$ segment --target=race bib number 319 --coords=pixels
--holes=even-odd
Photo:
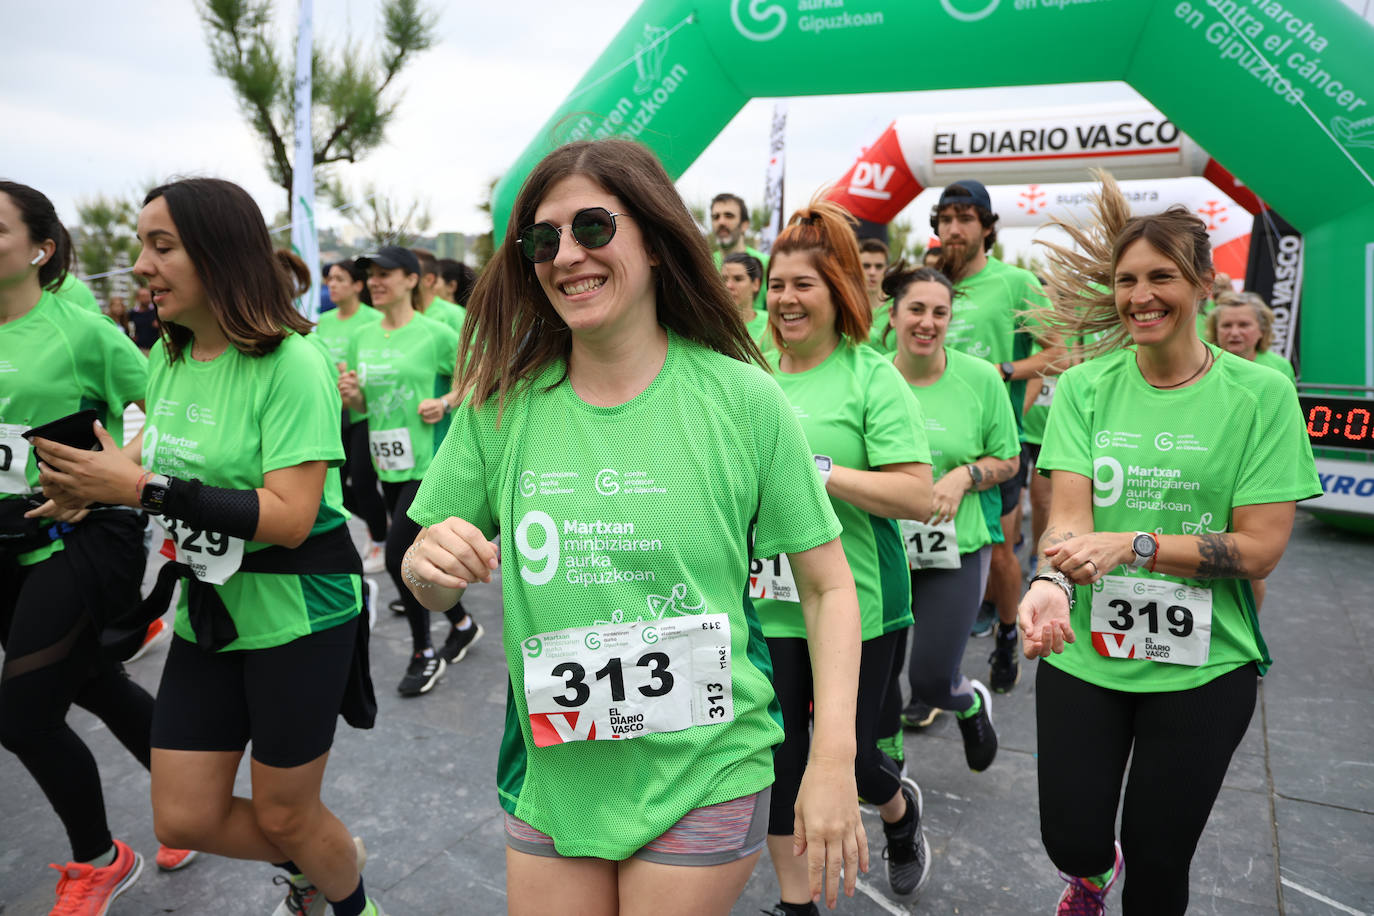
[[[538,748],[582,740],[621,740],[732,721],[730,625],[726,614],[708,614],[644,622],[564,629],[532,636],[524,642],[525,690],[533,739]]]
[[[1212,617],[1212,591],[1163,580],[1108,575],[1102,579],[1102,588],[1092,593],[1091,626],[1093,647],[1101,655],[1109,658],[1140,659],[1190,666],[1201,666],[1208,659]]]

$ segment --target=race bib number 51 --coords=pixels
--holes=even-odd
[[[1093,646],[1100,655],[1110,658],[1141,659],[1190,666],[1201,666],[1208,658],[1212,617],[1212,595],[1210,589],[1195,588],[1164,580],[1113,576],[1102,578],[1102,588],[1092,592],[1091,626]]]
[[[800,603],[800,596],[787,554],[779,554],[774,557],[763,559],[751,559],[748,582],[750,598],[755,598],[794,602]]]
[[[525,690],[533,740],[538,748],[582,740],[624,740],[659,732],[669,732],[732,721],[730,625],[726,614],[708,614],[634,623],[563,629],[533,636],[524,641]]]

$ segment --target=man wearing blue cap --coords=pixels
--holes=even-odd
[[[947,336],[948,346],[994,363],[1006,381],[1019,428],[1024,404],[1026,380],[1040,374],[1062,354],[1052,341],[1041,337],[1020,313],[1049,304],[1039,280],[1027,270],[1003,262],[989,255],[996,240],[996,216],[985,186],[976,180],[963,180],[947,185],[931,214],[931,225],[941,241],[942,252],[939,267],[955,284],[956,295]],[[994,544],[987,594],[998,615],[989,682],[994,692],[1010,692],[1019,679],[1016,619],[1017,605],[1022,589],[1022,572],[1014,550],[1021,523],[1020,496],[1027,476],[1027,457],[1023,448],[1020,471],[1000,483],[1000,523],[1005,543]],[[1038,341],[1043,349],[1031,356],[1032,344]]]

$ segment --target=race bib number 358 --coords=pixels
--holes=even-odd
[[[634,623],[564,629],[532,636],[524,642],[525,689],[533,740],[538,748],[581,740],[621,740],[732,721],[730,625],[727,614],[708,614]]]
[[[1102,589],[1093,591],[1091,615],[1092,643],[1097,653],[1108,658],[1141,659],[1190,666],[1200,666],[1208,659],[1212,618],[1212,591],[1163,580],[1115,576],[1102,578]]]
[[[395,429],[369,431],[369,441],[370,449],[377,467],[386,471],[404,471],[415,467],[415,457],[413,452],[409,430],[403,427]]]

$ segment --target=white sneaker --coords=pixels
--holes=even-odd
[[[369,545],[363,554],[362,560],[364,573],[373,574],[385,572],[385,548],[384,544],[369,541]]]

